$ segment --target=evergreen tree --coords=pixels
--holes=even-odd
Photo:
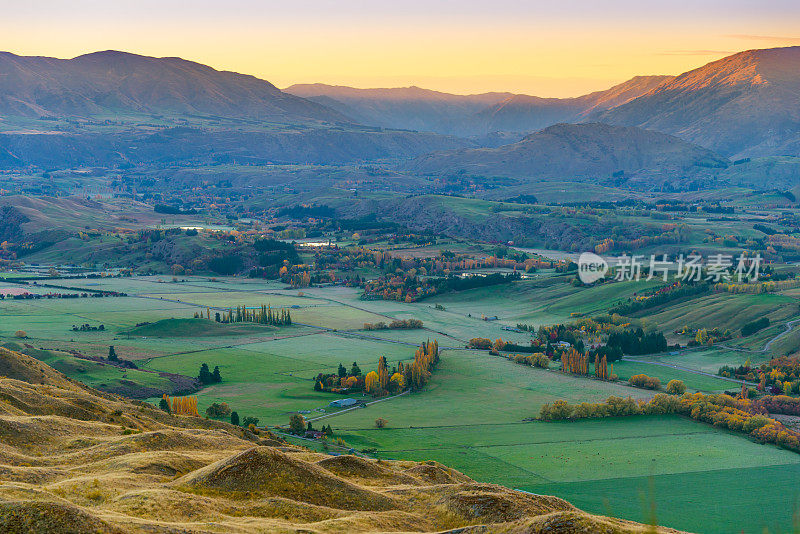
[[[160,399],[159,405],[160,409],[161,409],[167,413],[171,413],[169,401],[168,403],[167,399],[162,397],[161,401]]]
[[[212,383],[213,379],[207,363],[203,363],[201,366],[198,378],[202,384],[206,385]]]
[[[350,374],[353,376],[358,376],[362,373],[360,369],[356,362],[353,362]]]
[[[108,356],[108,360],[111,361],[118,361],[118,357],[115,351],[115,350],[114,346],[109,346]]]
[[[345,367],[340,363],[338,367],[338,376],[341,378],[347,376],[347,371]]]
[[[240,420],[238,412],[234,411],[233,411],[230,416],[231,425],[232,424],[236,426],[239,426]]]
[[[218,366],[215,366],[214,370],[211,376],[211,379],[213,383],[219,383],[222,381],[219,368]]]

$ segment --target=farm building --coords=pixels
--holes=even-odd
[[[335,408],[341,408],[353,406],[357,404],[358,400],[351,398],[347,398],[343,399],[339,399],[331,402],[330,401],[329,406]]]

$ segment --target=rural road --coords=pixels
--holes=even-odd
[[[716,345],[733,351],[753,353],[755,354],[768,352],[772,345],[772,344],[789,334],[800,321],[800,319],[796,319],[785,323],[784,330],[769,340],[761,350],[751,350],[720,344]]]

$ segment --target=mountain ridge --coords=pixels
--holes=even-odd
[[[613,107],[631,99],[672,77],[668,76],[637,76],[610,88],[571,98],[549,98],[506,92],[496,92],[462,95],[441,92],[417,87],[364,89],[322,84],[299,84],[287,87],[285,91],[331,107],[359,122],[375,126],[423,130],[446,135],[471,136],[484,136],[496,132],[530,132],[560,122],[576,121],[591,111]]]
[[[734,158],[779,155],[800,155],[797,151],[800,144],[800,46],[766,49],[756,49],[740,52],[686,72],[640,96],[615,108],[592,114],[587,120],[599,121],[628,126],[635,126],[669,133]]]
[[[250,75],[217,70],[210,66],[176,57],[158,58],[125,52],[109,50],[86,54],[70,59],[60,59],[41,56],[20,56],[7,52],[0,52],[0,115],[33,117],[92,116],[125,112],[133,113],[190,115],[194,114],[221,115],[278,121],[303,122],[350,122],[346,117],[321,105],[283,92],[269,82]]]

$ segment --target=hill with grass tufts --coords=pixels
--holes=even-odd
[[[294,447],[266,430],[256,434],[228,424],[195,417],[172,416],[150,405],[99,392],[77,383],[30,357],[4,348],[0,353],[0,370],[7,375],[0,379],[0,531],[8,533],[27,532],[69,533],[264,532],[577,532],[672,532],[621,520],[590,515],[557,498],[528,494],[474,481],[437,463],[378,461],[350,456],[333,457]]]

